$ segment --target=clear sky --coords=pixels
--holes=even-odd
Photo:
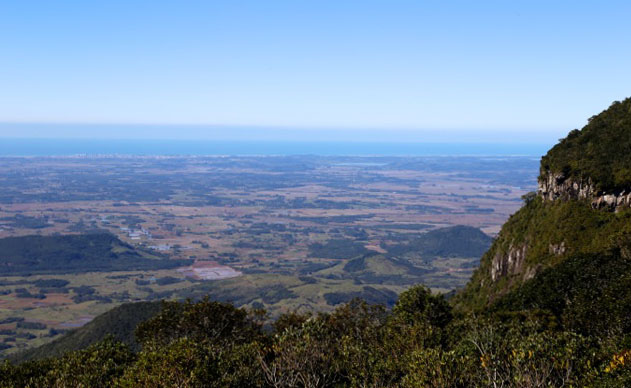
[[[278,1],[114,1],[0,1],[0,123],[0,137],[33,136],[224,138],[233,133],[267,133],[300,138],[318,132],[323,137],[345,131],[360,139],[365,134],[453,139],[458,136],[473,138],[477,136],[555,140],[616,101],[631,95],[631,1],[352,1],[348,0]],[[83,125],[19,126],[6,123],[79,123]],[[197,124],[189,127],[145,127],[128,124]],[[230,131],[230,125],[248,129]],[[112,122],[129,125],[111,128]]]

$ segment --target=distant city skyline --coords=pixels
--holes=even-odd
[[[401,141],[529,142],[552,144],[572,129],[584,126],[586,119],[631,94],[631,52],[627,49],[631,35],[628,25],[631,3],[622,1],[574,2],[517,1],[513,2],[325,1],[222,2],[218,1],[113,1],[105,2],[4,2],[0,9],[0,138],[120,138],[327,141]]]

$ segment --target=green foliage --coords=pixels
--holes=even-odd
[[[268,304],[277,303],[284,300],[297,298],[297,294],[292,290],[293,286],[303,283],[299,278],[289,277],[283,279],[279,276],[275,274],[274,278],[270,276],[262,282],[254,281],[245,281],[241,278],[227,279],[221,281],[207,282],[200,282],[190,289],[185,289],[178,293],[178,297],[197,300],[212,294],[213,299],[218,301],[229,302],[237,306],[242,306],[250,304],[258,299]]]
[[[138,361],[132,366],[118,382],[121,387],[232,387],[261,386],[263,381],[262,371],[258,367],[257,357],[258,345],[254,343],[239,345],[233,345],[217,346],[206,342],[200,343],[187,338],[180,338],[166,345],[158,347],[152,346],[140,353]]]
[[[390,290],[384,288],[382,289],[378,289],[368,286],[364,286],[362,291],[346,292],[339,292],[325,293],[324,297],[329,305],[336,305],[349,302],[355,298],[359,298],[368,302],[368,303],[385,305],[389,307],[393,305],[397,298],[397,294]]]
[[[23,322],[18,322],[16,325],[17,328],[31,329],[38,330],[43,330],[47,328],[46,324],[38,322],[34,322],[22,321]]]
[[[37,236],[11,237],[0,239],[0,275],[59,274],[93,271],[146,270],[171,268],[190,264],[190,260],[172,260],[160,259],[139,250],[121,241],[113,235],[107,234],[88,234],[86,235]]]
[[[396,256],[400,256],[410,252],[414,252],[422,257],[430,258],[435,257],[480,257],[488,249],[493,239],[484,233],[479,229],[467,226],[459,226],[461,225],[437,229],[420,235],[407,244],[394,245],[386,247],[389,255]]]
[[[260,321],[261,316],[256,312],[250,312],[244,309],[239,309],[228,303],[214,302],[206,298],[202,301],[195,303],[188,301],[184,303],[164,301],[160,311],[156,316],[138,325],[136,333],[139,342],[143,344],[168,344],[176,339],[187,338],[199,343],[210,341],[215,344],[222,343],[242,343],[259,335],[262,325]]]
[[[417,322],[423,322],[436,327],[444,328],[452,319],[451,309],[445,300],[441,295],[432,295],[431,291],[426,287],[421,285],[417,285],[400,294],[399,298],[393,309],[393,314],[399,318],[410,324]]]
[[[586,179],[590,177],[598,189],[606,191],[618,191],[631,188],[631,99],[628,98],[621,102],[616,101],[605,111],[589,119],[589,123],[580,130],[573,130],[544,156],[541,163],[541,173],[545,174],[548,170],[554,173],[564,173],[566,178]]]
[[[42,217],[43,218],[36,217],[32,217],[18,214],[13,217],[4,217],[0,219],[0,221],[10,221],[9,225],[16,228],[35,229],[41,229],[53,226],[48,222],[48,218]]]
[[[478,370],[470,375],[470,386],[506,386],[527,387],[550,386],[574,386],[587,382],[593,372],[592,362],[603,362],[597,356],[602,350],[586,338],[571,332],[563,332],[547,330],[541,331],[539,327],[528,322],[524,323],[508,322],[501,323],[493,320],[480,319],[470,321],[464,340],[456,349],[477,359]]]
[[[157,277],[156,282],[159,285],[166,285],[178,283],[182,281],[182,279],[177,278],[169,276],[164,277],[158,278]]]
[[[102,342],[92,345],[85,350],[68,353],[56,361],[55,366],[46,374],[46,380],[50,382],[50,386],[75,387],[103,387],[112,386],[114,379],[122,375],[123,371],[134,361],[134,356],[127,346],[113,341],[112,339],[107,339]]]
[[[69,284],[69,280],[59,279],[39,279],[34,282],[34,286],[41,288],[59,288],[64,287]]]
[[[453,350],[445,351],[435,348],[422,348],[412,352],[409,357],[409,361],[405,367],[405,375],[402,380],[401,386],[406,387],[430,387],[434,388],[451,387],[465,387],[474,386],[473,381],[478,366],[472,354],[460,354]]]
[[[604,335],[612,331],[631,333],[631,261],[622,257],[618,252],[600,254],[582,255],[571,257],[555,267],[546,270],[514,291],[501,298],[491,307],[497,310],[516,310],[538,308],[550,311],[562,321],[566,327],[576,332],[591,335]]]
[[[273,322],[272,326],[275,332],[279,333],[291,328],[298,328],[303,325],[306,321],[310,319],[312,315],[309,313],[301,314],[297,312],[293,311],[281,315]]]
[[[144,323],[128,317],[118,338],[127,342],[136,324],[137,353],[111,338],[103,339],[104,332],[111,330],[116,314],[95,321],[74,333],[90,332],[90,341],[67,342],[55,349],[76,349],[57,357],[15,364],[0,364],[0,387],[29,386],[220,387],[543,387],[615,387],[631,385],[631,210],[616,213],[592,210],[588,202],[571,200],[546,203],[528,194],[524,207],[509,219],[487,253],[466,289],[451,299],[451,305],[425,287],[417,285],[400,294],[392,310],[351,297],[372,297],[382,291],[367,287],[362,292],[324,295],[331,304],[345,302],[332,312],[314,315],[291,312],[282,315],[267,331],[263,329],[264,310],[248,310],[206,298],[198,302],[163,302],[158,313],[155,305],[146,305]],[[582,131],[573,131],[543,159],[542,171],[562,171],[568,176],[591,177],[601,189],[619,189],[631,186],[631,137],[629,133],[631,100],[625,100],[592,119]],[[388,254],[397,253],[450,256],[472,241],[480,247],[490,240],[469,227],[431,232],[406,244],[387,247]],[[344,265],[349,272],[362,273],[377,262],[376,255],[367,256],[363,245],[334,240],[310,247],[313,255],[353,259]],[[248,290],[244,300],[286,298],[291,290],[278,283]],[[490,272],[511,254],[513,269],[492,280]],[[102,341],[79,351],[77,346],[97,339]],[[515,251],[525,254],[516,259]]]
[[[366,254],[370,252],[364,246],[364,245],[353,240],[335,239],[322,243],[314,243],[309,246],[309,257],[313,257],[343,259],[348,259]]]
[[[139,345],[135,342],[134,331],[138,324],[156,315],[160,311],[161,302],[140,302],[121,305],[101,315],[82,327],[70,332],[48,344],[13,355],[12,360],[19,362],[35,359],[41,359],[47,357],[59,356],[67,352],[82,349],[99,342],[110,336],[114,339],[127,345],[134,350],[139,350]]]
[[[321,319],[305,322],[300,328],[290,327],[275,337],[272,345],[266,349],[265,354],[260,356],[260,364],[265,376],[266,382],[271,386],[298,386],[327,387],[339,382],[341,378],[341,371],[337,362],[337,348],[334,338],[330,336]]]
[[[400,337],[389,324],[388,315],[383,307],[370,305],[357,299],[328,314],[321,314],[304,321],[299,325],[293,325],[276,332],[272,343],[260,358],[261,366],[265,373],[267,383],[271,386],[309,386],[313,387],[338,385],[343,386],[390,386],[399,379],[398,360],[402,354],[394,339]],[[411,345],[413,337],[406,336],[406,343]],[[387,342],[385,338],[392,338],[393,342]]]
[[[485,316],[466,315],[453,317],[447,323],[444,317],[453,315],[445,301],[419,286],[403,295],[391,313],[382,306],[370,305],[360,300],[354,300],[330,313],[317,315],[285,314],[274,324],[272,331],[261,331],[260,314],[205,300],[195,303],[166,302],[160,313],[139,327],[138,332],[143,348],[135,354],[125,345],[108,338],[83,350],[69,352],[60,357],[27,362],[17,365],[9,363],[0,364],[0,387],[34,386],[213,387],[450,387],[495,386],[526,387],[551,386],[620,386],[629,381],[630,340],[610,333],[605,337],[589,337],[566,330],[544,312],[495,313]]]
[[[133,362],[135,357],[128,347],[109,338],[101,342],[90,346],[84,350],[67,353],[60,358],[26,362],[20,365],[16,366],[6,362],[0,367],[0,387],[24,387],[28,386],[43,387],[105,387],[114,386],[114,382]]]
[[[531,191],[521,196],[521,198],[527,206],[529,204],[537,198],[537,194],[535,191]]]
[[[618,212],[594,211],[586,201],[566,201],[544,202],[539,197],[524,206],[507,221],[488,252],[482,258],[479,266],[464,291],[455,296],[453,302],[459,309],[468,310],[484,309],[500,296],[514,290],[523,283],[523,278],[507,276],[501,281],[493,282],[491,278],[492,261],[498,257],[506,257],[510,249],[525,247],[525,259],[521,273],[525,273],[529,270],[540,272],[548,268],[553,268],[568,258],[581,255],[599,255],[612,249],[631,248],[631,210],[627,209]],[[563,245],[564,251],[560,254],[555,254],[551,247]]]

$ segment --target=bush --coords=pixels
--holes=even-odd
[[[433,295],[427,287],[420,285],[416,285],[400,294],[398,300],[393,308],[393,314],[399,318],[410,324],[421,322],[443,328],[451,321],[452,317],[451,308],[441,295]]]
[[[66,280],[62,279],[39,279],[34,282],[34,285],[39,288],[59,288],[67,286],[70,282]]]
[[[156,283],[159,285],[167,285],[181,282],[182,280],[178,278],[167,276],[168,277],[164,277],[156,279]]]
[[[47,328],[47,325],[43,323],[37,322],[22,321],[17,323],[17,328],[20,328],[34,330],[43,330]]]

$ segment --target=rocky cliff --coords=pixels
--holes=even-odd
[[[592,208],[618,211],[626,207],[631,207],[631,191],[622,189],[622,191],[608,193],[597,189],[592,179],[590,178],[579,179],[566,177],[563,173],[554,173],[547,171],[539,177],[538,186],[538,194],[544,201],[567,200],[586,200],[590,201]]]
[[[524,268],[524,263],[526,255],[527,246],[523,245],[516,247],[511,245],[506,252],[497,252],[493,257],[491,268],[491,280],[496,281],[502,277],[510,275],[517,275],[521,274]]]
[[[455,297],[455,303],[466,309],[484,308],[519,290],[522,286],[536,280],[540,274],[551,270],[567,261],[586,255],[629,255],[631,243],[631,98],[620,102],[614,102],[609,109],[589,119],[589,123],[581,130],[573,130],[542,158],[537,195],[534,199],[527,198],[524,206],[507,221],[489,251],[482,257],[480,266],[465,290]]]

